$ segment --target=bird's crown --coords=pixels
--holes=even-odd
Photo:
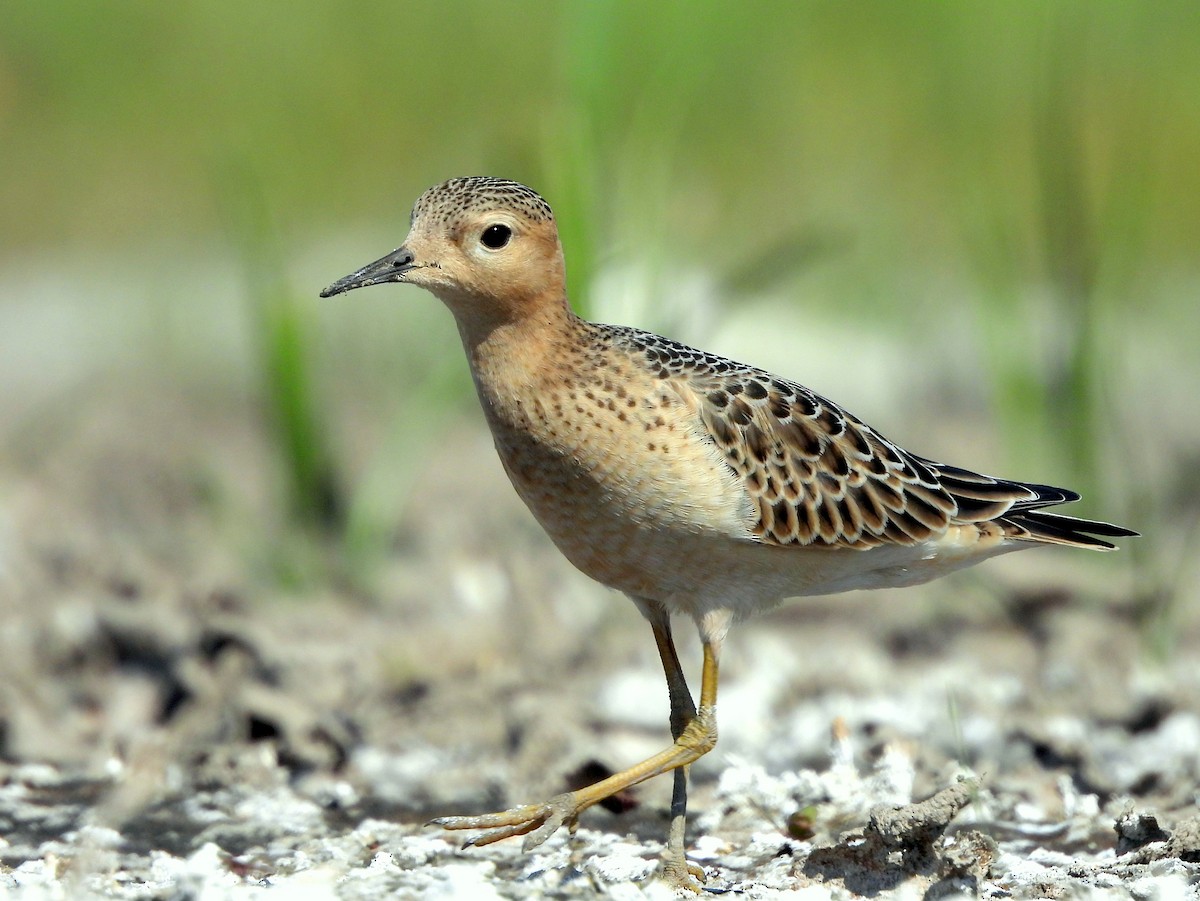
[[[485,176],[471,176],[451,179],[428,189],[417,199],[412,212],[412,219],[433,217],[450,220],[467,213],[485,210],[498,206],[518,212],[536,222],[553,222],[553,214],[549,204],[534,190],[515,181]]]

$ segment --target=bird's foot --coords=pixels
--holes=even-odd
[[[662,879],[675,889],[696,894],[701,892],[707,879],[707,875],[702,867],[683,858],[669,857],[664,859],[661,871]]]
[[[524,835],[523,851],[529,851],[539,846],[564,824],[574,833],[577,818],[582,808],[573,791],[555,796],[545,803],[521,806],[497,813],[477,816],[452,816],[436,818],[428,823],[449,830],[470,830],[481,829],[486,831],[468,840],[463,847],[486,845],[512,837]]]

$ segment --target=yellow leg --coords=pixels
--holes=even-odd
[[[687,725],[696,716],[696,709],[682,669],[673,640],[668,613],[657,607],[651,617],[651,624],[662,663],[668,687],[670,706],[670,726],[672,738],[677,740]]]
[[[673,772],[674,782],[671,791],[671,828],[667,832],[667,845],[662,857],[662,877],[678,888],[697,890],[707,878],[702,867],[688,863],[688,778],[692,767],[679,767]],[[671,617],[662,607],[656,606],[650,611],[643,610],[649,619],[667,680],[667,692],[671,699],[671,738],[677,739],[696,715],[696,706],[679,662],[679,655],[671,635]]]
[[[689,766],[674,769],[669,832],[663,859],[662,875],[666,881],[679,888],[696,890],[707,879],[702,867],[688,862],[686,856],[686,821]],[[673,739],[678,739],[688,724],[696,715],[696,709],[682,670],[671,632],[669,615],[662,607],[655,607],[649,616],[668,685],[670,704],[670,726]]]
[[[684,727],[671,746],[631,767],[583,789],[558,795],[544,803],[523,806],[488,815],[441,817],[430,822],[450,830],[482,829],[486,831],[468,841],[467,845],[484,845],[515,836],[526,835],[523,848],[527,851],[540,845],[561,826],[573,827],[579,814],[596,803],[640,782],[688,765],[712,749],[717,739],[715,708],[718,678],[717,655],[720,641],[705,640],[700,708]]]

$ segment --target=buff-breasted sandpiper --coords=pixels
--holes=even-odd
[[[417,285],[439,297],[455,316],[479,398],[501,460],[516,490],[562,553],[584,573],[630,597],[651,624],[666,675],[673,743],[663,751],[589,787],[495,814],[443,818],[434,822],[451,830],[483,830],[469,844],[484,844],[523,834],[530,849],[595,803],[646,779],[672,771],[676,782],[663,873],[677,885],[694,887],[702,872],[685,858],[686,766],[715,746],[719,651],[731,623],[791,597],[921,583],[1002,553],[1046,545],[1112,550],[1107,538],[1135,535],[1128,528],[1051,513],[1044,508],[1078,499],[1071,490],[1001,479],[933,461],[906,451],[839,406],[792,381],[637,329],[592,323],[577,316],[567,304],[564,259],[553,214],[545,199],[520,183],[488,177],[455,178],[428,190],[414,204],[409,235],[398,249],[329,286],[322,297],[389,281]],[[687,614],[698,626],[704,656],[699,706],[694,705],[671,635],[670,615]]]

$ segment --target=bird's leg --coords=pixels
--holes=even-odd
[[[669,616],[663,608],[657,606],[649,616],[667,681],[670,703],[670,726],[672,738],[677,740],[696,714],[696,708],[684,676],[673,640]],[[706,878],[702,868],[686,861],[686,819],[689,766],[674,769],[669,833],[663,864],[663,876],[673,884],[693,889],[692,877],[703,882]]]
[[[686,681],[674,643],[669,619],[664,610],[660,616],[652,614],[651,623],[667,683],[670,703],[670,728],[673,739],[678,739],[688,724],[696,715],[696,708],[689,688]]]
[[[623,771],[582,789],[561,794],[544,803],[521,806],[490,815],[442,817],[432,820],[430,824],[453,830],[481,829],[486,831],[468,841],[467,845],[483,845],[511,837],[525,835],[523,849],[527,851],[540,845],[562,825],[573,826],[580,813],[595,804],[631,786],[665,773],[688,765],[712,749],[717,739],[715,704],[718,675],[717,656],[721,642],[705,639],[703,676],[700,707],[671,746]]]

